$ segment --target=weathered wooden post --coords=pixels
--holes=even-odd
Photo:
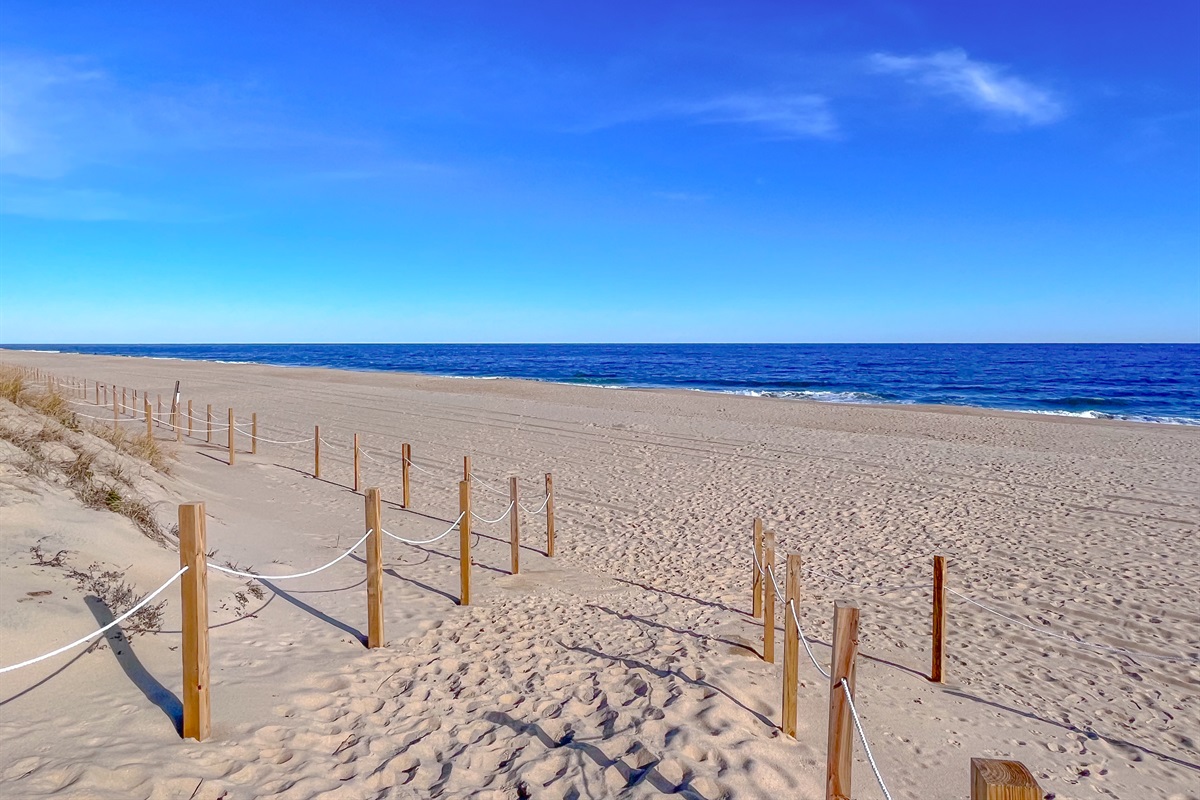
[[[763,536],[764,549],[763,554],[763,567],[764,571],[763,580],[764,597],[763,620],[763,660],[769,663],[774,663],[775,657],[775,589],[772,577],[775,561],[775,534],[768,530]]]
[[[118,433],[119,425],[119,407],[115,387],[112,396],[113,424],[114,434]]]
[[[753,523],[753,550],[755,562],[753,566],[752,589],[752,616],[756,619],[761,617],[763,612],[763,601],[762,597],[763,577],[759,567],[762,563],[763,551],[763,524],[761,518],[754,518]]]
[[[797,729],[798,674],[799,660],[799,630],[797,622],[801,588],[801,556],[796,554],[788,554],[786,558],[787,569],[784,606],[785,630],[782,705],[782,729],[786,735],[795,738]]]
[[[252,416],[251,452],[252,455],[257,453],[258,434],[257,421],[257,413],[253,411]]]
[[[161,394],[156,395],[157,400],[156,409],[156,424],[161,425],[162,411],[162,405]]]
[[[546,504],[547,538],[547,557],[553,557],[555,553],[555,502],[553,484],[553,478],[551,473],[546,473],[545,478]]]
[[[318,424],[314,430],[314,478],[320,478],[320,447],[321,443],[320,428]]]
[[[228,410],[228,465],[233,466],[235,462],[235,438],[234,415],[234,410],[230,407]]]
[[[188,419],[187,424],[187,434],[190,439],[193,435],[193,402],[190,398],[187,403],[187,415]]]
[[[143,398],[144,404],[144,415],[146,426],[146,435],[148,442],[153,440],[153,419],[150,404],[147,398]]]
[[[470,535],[471,531],[471,512],[470,481],[464,479],[460,484],[460,605],[465,606],[470,605],[471,569]]]
[[[853,729],[850,707],[842,687],[844,682],[852,698],[854,694],[858,640],[859,607],[856,602],[836,601],[833,634],[833,651],[830,672],[829,711],[827,749],[827,781],[826,800],[850,800],[852,781]]]
[[[382,527],[381,496],[379,488],[369,488],[365,494],[366,518],[367,529],[370,533],[366,541],[368,624],[367,648],[375,648],[384,647],[382,547],[383,531]]]
[[[1021,762],[981,758],[972,758],[970,763],[971,777],[971,800],[1041,800],[1043,796],[1042,790],[1027,768]]]
[[[510,527],[511,573],[515,575],[519,573],[519,514],[518,491],[518,480],[517,476],[510,476],[509,481],[510,509],[509,515]]]
[[[127,388],[122,386],[121,399],[121,405],[122,413],[128,413],[127,396]]]
[[[179,505],[180,565],[188,567],[181,577],[183,687],[183,711],[182,732],[184,737],[202,741],[209,737],[211,729],[209,681],[209,644],[208,621],[206,546],[206,523],[204,502]]]
[[[471,469],[471,457],[467,454],[463,459],[464,469],[463,480],[472,480]]]
[[[940,683],[944,681],[946,654],[947,616],[946,593],[946,560],[944,556],[935,555],[933,561],[933,586],[932,659],[930,681]]]
[[[211,403],[206,405],[206,421],[207,429],[206,442],[211,443],[212,441],[213,428],[212,423],[212,407]]]
[[[353,491],[359,492],[360,476],[360,459],[359,436],[356,432],[353,436]]]
[[[408,443],[402,443],[402,506],[406,509],[410,509],[410,477],[411,455],[411,445]]]
[[[95,394],[95,404],[98,405],[100,404],[100,383],[101,382],[97,381],[94,386]]]

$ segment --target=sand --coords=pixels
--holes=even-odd
[[[350,441],[355,432],[374,461],[364,459],[363,484],[383,489],[385,527],[410,539],[436,535],[455,518],[463,455],[471,455],[477,480],[501,488],[516,474],[526,503],[539,504],[544,472],[555,474],[558,553],[546,558],[544,515],[522,514],[522,574],[509,576],[508,523],[477,524],[473,606],[458,607],[457,534],[425,547],[385,541],[386,648],[366,650],[365,568],[359,553],[308,579],[267,583],[265,597],[236,610],[245,581],[211,574],[213,737],[203,743],[181,740],[176,730],[180,692],[178,593],[169,590],[163,630],[0,676],[0,794],[7,797],[167,798],[588,797],[823,797],[829,685],[806,660],[801,664],[797,739],[779,732],[782,665],[761,661],[761,624],[750,617],[751,521],[758,515],[807,566],[800,617],[818,660],[827,665],[834,600],[858,600],[861,623],[856,701],[880,768],[895,798],[963,798],[972,756],[1019,759],[1057,798],[1200,798],[1200,429],[942,408],[833,405],[677,391],[642,391],[163,360],[4,352],[0,360],[167,395],[177,379],[196,410],[234,407],[241,422],[257,411],[263,438],[301,439],[321,424],[323,479],[313,479],[311,445],[266,445],[226,466],[223,437],[184,439],[171,477],[152,477],[161,519],[172,521],[178,501],[205,500],[213,558],[268,572],[291,572],[328,562],[362,535],[365,501],[351,490]],[[97,627],[87,602],[53,571],[30,563],[30,541],[65,547],[127,571],[142,593],[156,587],[177,568],[177,558],[112,513],[81,510],[66,493],[7,472],[0,497],[0,664],[14,663]],[[1026,630],[952,597],[947,683],[930,684],[930,590],[887,587],[928,584],[933,554],[948,556],[950,587],[1039,628]],[[401,442],[430,473],[413,474],[413,513],[398,508]],[[856,743],[854,797],[882,796]],[[1183,660],[1166,662],[1074,646],[1048,633]],[[480,515],[500,515],[507,501],[479,487],[472,494]],[[44,588],[55,594],[28,601],[27,591]]]

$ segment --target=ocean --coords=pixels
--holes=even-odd
[[[1200,344],[476,344],[279,344],[41,345],[2,345],[14,349],[377,371],[393,371],[481,379],[505,377],[612,388],[673,388],[840,403],[923,404],[967,406],[1049,414],[1200,426]]]

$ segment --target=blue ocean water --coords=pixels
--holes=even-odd
[[[95,354],[190,359],[359,370],[396,371],[476,378],[508,377],[597,386],[678,388],[847,403],[948,404],[1089,417],[1200,425],[1200,344],[621,344],[514,344],[444,345],[367,344],[7,345],[3,347]]]

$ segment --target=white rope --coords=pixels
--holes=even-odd
[[[286,445],[291,445],[311,442],[315,440],[313,436],[305,439],[295,440],[275,440],[266,438],[260,435],[256,435],[250,430],[246,430],[235,424],[235,430],[258,441],[275,444]]]
[[[801,641],[810,659],[814,666],[824,678],[829,679],[831,674],[824,669],[816,659],[804,634],[803,628],[798,619],[794,600],[789,600],[787,605],[797,629]]]
[[[542,505],[535,509],[531,509],[523,504],[519,504],[521,509],[532,514],[540,513],[547,505],[550,498],[550,494],[547,494],[544,499]]]
[[[304,577],[318,573],[332,566],[347,557],[365,541],[372,531],[368,532],[346,551],[330,562],[318,568],[301,573],[286,575],[262,575],[250,572],[244,572],[221,566],[208,562],[208,567],[228,574],[262,580],[286,580]]]
[[[122,423],[137,422],[144,422],[144,420],[140,420],[136,418],[122,417],[114,418],[107,416],[98,416],[83,414],[79,412],[72,411],[71,413],[75,416],[107,422],[118,422]]]
[[[486,482],[481,480],[477,479],[472,471],[469,476],[472,482],[493,493],[502,496],[507,496],[508,492],[499,490],[494,488]]]
[[[947,589],[948,592],[1012,624],[1026,628],[1044,636],[1051,637],[1075,645],[1143,659],[1175,662],[1200,663],[1200,656],[1160,655],[1114,647],[1067,636],[1053,632],[1008,615],[975,600],[952,589]]]
[[[436,477],[438,474],[430,470],[424,468],[418,465],[410,459],[406,459],[408,464],[419,471]]]
[[[160,587],[145,597],[128,611],[99,629],[67,645],[45,654],[17,664],[0,668],[0,673],[4,673],[28,666],[60,654],[88,641],[103,633],[124,621],[141,609],[178,579],[189,568],[185,566],[180,569]]]
[[[893,800],[875,761],[856,709],[846,679],[841,679],[840,684],[851,712],[852,718],[869,763],[873,771],[886,800]]]
[[[421,545],[435,542],[446,536],[455,530],[464,518],[464,513],[460,514],[453,524],[444,532],[435,537],[425,540],[409,540],[391,533],[385,529],[383,532],[392,538],[404,543],[412,545]]]
[[[494,519],[487,519],[479,515],[472,511],[472,516],[477,520],[484,523],[496,523],[506,518],[513,509],[514,505],[511,500],[504,512],[498,517]]]
[[[365,449],[360,446],[359,451],[364,456],[369,460],[376,463],[384,463],[372,457]]]
[[[333,449],[345,449],[340,446],[336,446],[331,444],[325,440],[321,436],[320,440],[322,444]],[[311,441],[312,439],[308,440]]]

